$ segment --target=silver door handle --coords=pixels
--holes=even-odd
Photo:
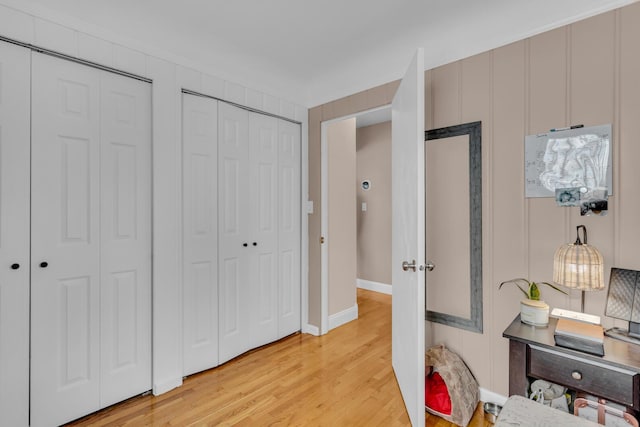
[[[403,261],[402,263],[402,267],[403,271],[407,271],[410,269],[415,272],[416,270],[416,261],[414,260],[413,259],[411,264],[407,261]]]
[[[420,271],[428,270],[426,271],[431,271],[435,268],[435,264],[428,260],[426,265],[424,264],[416,265],[416,261],[412,260],[411,264],[407,261],[403,261],[402,263],[402,267],[403,271],[407,271],[411,269],[411,270],[415,272],[417,267]]]

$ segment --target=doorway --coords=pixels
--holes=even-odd
[[[390,215],[391,178],[390,173],[390,148],[391,138],[390,129],[391,111],[389,105],[321,123],[321,234],[323,241],[321,248],[321,316],[320,335],[325,334],[330,330],[357,318],[356,288],[361,287],[379,292],[390,293],[390,252]],[[362,157],[366,161],[388,162],[383,168],[359,168],[359,148],[363,131],[367,136],[367,155]],[[371,260],[371,264],[381,267],[382,272],[371,272],[371,266],[364,268],[374,276],[368,276],[363,280],[359,268],[363,255]],[[379,148],[386,138],[388,154],[381,155]],[[381,130],[388,129],[388,135],[370,139]],[[383,244],[370,244],[382,235]],[[382,199],[374,197],[383,194]],[[363,245],[367,250],[363,254]],[[381,228],[380,221],[385,224]]]

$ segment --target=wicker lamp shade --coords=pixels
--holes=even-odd
[[[581,309],[584,313],[585,297],[585,291],[604,290],[604,273],[603,258],[599,251],[594,247],[587,244],[587,234],[585,225],[581,225],[577,227],[577,238],[575,243],[561,246],[556,252],[554,256],[553,281],[568,288],[577,289],[582,291],[581,300]],[[582,228],[584,244],[580,239],[579,232]]]
[[[566,287],[576,289],[588,291],[604,289],[603,266],[603,258],[597,249],[592,246],[585,244],[568,244],[558,248],[555,254],[554,259],[553,281]]]

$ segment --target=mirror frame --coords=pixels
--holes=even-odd
[[[482,244],[482,150],[481,121],[467,123],[425,131],[425,143],[430,140],[447,138],[465,135],[469,136],[469,199],[470,239],[470,318],[462,317],[430,310],[426,310],[426,320],[478,333],[483,333],[483,267]]]

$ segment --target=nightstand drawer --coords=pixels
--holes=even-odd
[[[639,373],[590,361],[579,357],[534,346],[529,346],[530,350],[528,371],[528,375],[563,385],[571,389],[579,390],[610,400],[633,407],[637,401],[634,394],[639,392],[634,389],[634,381]]]

